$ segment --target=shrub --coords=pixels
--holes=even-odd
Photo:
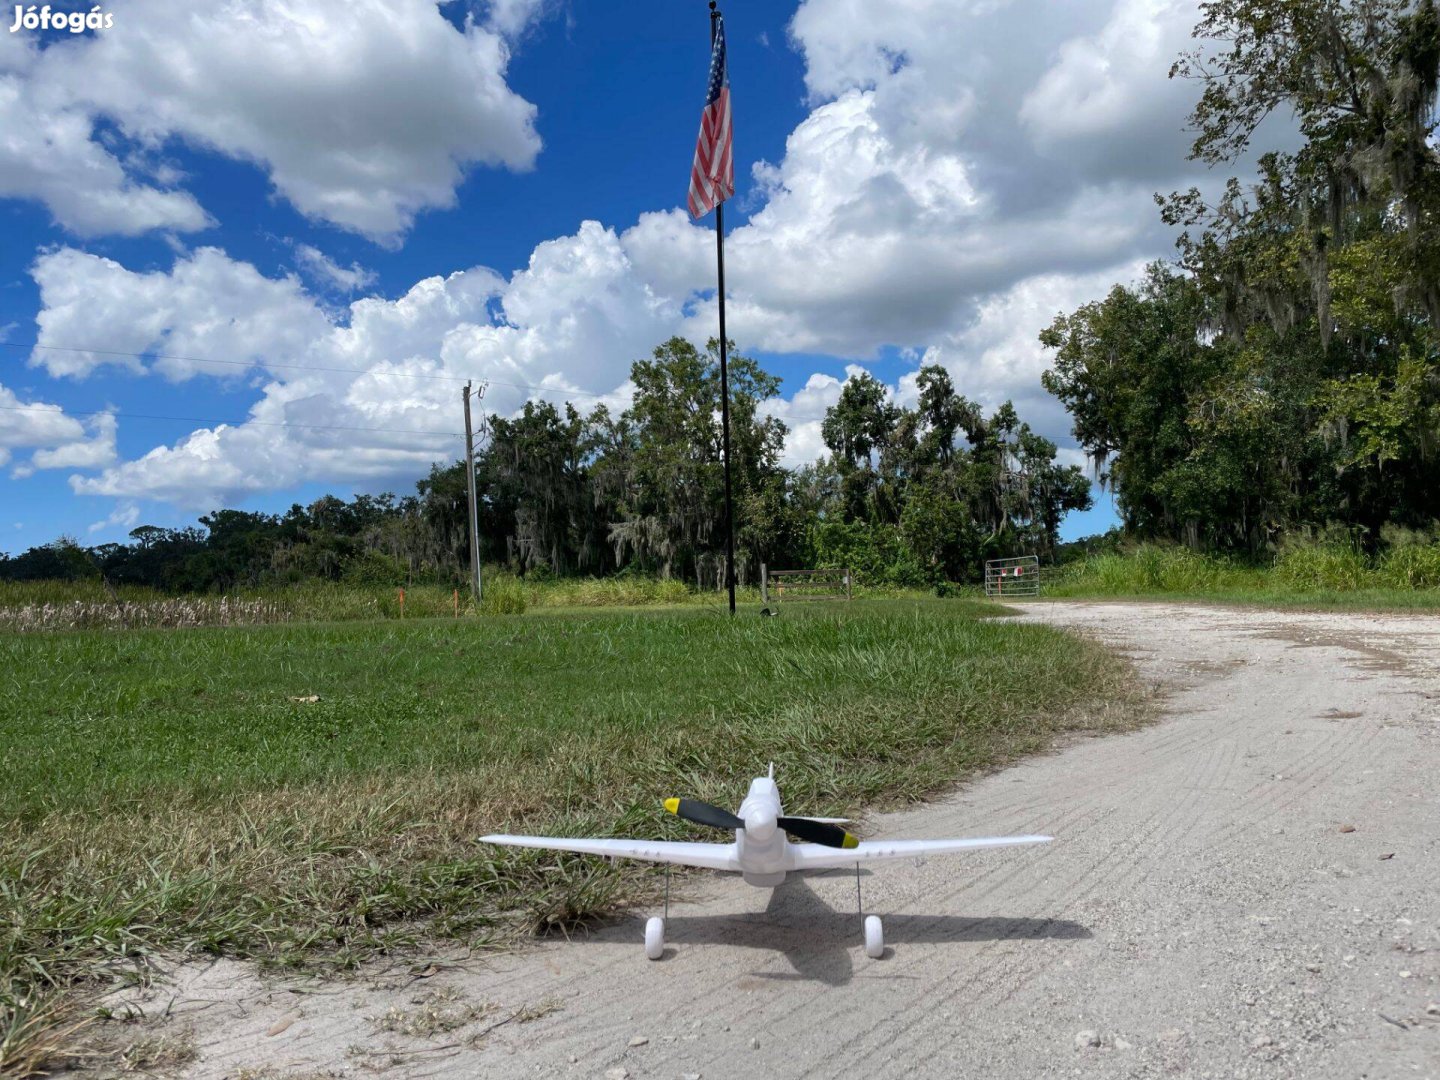
[[[341,578],[347,584],[374,586],[404,586],[407,581],[407,569],[400,560],[377,551],[366,551],[346,559]]]
[[[1286,547],[1275,562],[1275,574],[1280,583],[1298,591],[1346,591],[1363,588],[1373,583],[1372,575],[1365,556],[1353,545],[1338,543],[1302,544]]]
[[[486,615],[516,615],[525,613],[527,605],[527,591],[525,585],[513,576],[501,575],[484,582],[479,611]]]
[[[1394,549],[1382,560],[1379,570],[1379,576],[1385,584],[1392,587],[1417,589],[1440,588],[1440,545],[1423,546],[1405,545]]]
[[[1110,552],[1089,555],[1063,568],[1053,586],[1053,591],[1071,591],[1112,595],[1136,595],[1148,593],[1199,594],[1226,587],[1240,586],[1253,574],[1228,559],[1198,554],[1185,547],[1156,544],[1140,544],[1126,553]]]

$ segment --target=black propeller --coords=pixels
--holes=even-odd
[[[779,817],[776,824],[790,835],[802,841],[837,848],[855,848],[859,840],[844,829],[832,824],[804,818]]]
[[[698,800],[670,798],[664,804],[667,810],[686,820],[694,823],[718,828],[731,830],[744,828],[745,823],[741,818],[722,808]]]
[[[788,834],[802,841],[837,848],[853,848],[859,843],[857,838],[835,825],[806,818],[778,817],[775,823]],[[671,798],[664,801],[666,810],[690,822],[726,830],[742,829],[746,826],[743,819],[724,809],[698,800]]]

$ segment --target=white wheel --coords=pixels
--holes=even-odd
[[[868,957],[875,959],[881,958],[884,952],[883,932],[881,919],[877,916],[871,915],[864,918],[864,936],[865,952]]]
[[[664,920],[660,917],[651,917],[646,921],[645,936],[645,954],[651,961],[661,959],[664,951]]]

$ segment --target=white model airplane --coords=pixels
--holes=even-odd
[[[784,817],[772,764],[768,776],[754,779],[737,815],[702,801],[672,798],[664,801],[666,810],[696,824],[735,831],[734,843],[700,843],[617,839],[487,835],[481,841],[501,845],[549,849],[640,860],[667,864],[666,912],[668,916],[668,863],[738,873],[752,886],[773,888],[781,884],[789,872],[856,867],[858,896],[860,863],[962,852],[976,849],[1049,842],[1051,837],[1038,835],[953,839],[862,842],[839,826],[845,819]],[[863,917],[865,953],[874,959],[884,955],[883,930],[879,916]],[[664,918],[652,917],[646,922],[645,951],[650,960],[660,959],[664,949]],[[788,843],[786,834],[804,842]]]

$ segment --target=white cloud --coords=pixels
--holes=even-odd
[[[1193,138],[1184,121],[1197,93],[1193,84],[1168,79],[1168,70],[1181,51],[1191,46],[1190,32],[1197,18],[1195,4],[1189,0],[1120,0],[1100,32],[1068,40],[1058,50],[1058,58],[1026,95],[1018,111],[1022,125],[1032,134],[1039,153],[1073,167],[1080,162],[1088,173],[1134,177],[1174,175],[1176,163],[1183,160]]]
[[[91,438],[64,443],[52,448],[37,449],[30,460],[33,470],[67,468],[93,469],[108,465],[116,459],[116,437],[118,424],[115,415],[103,413],[92,418],[87,425],[91,430]]]
[[[116,528],[127,533],[131,529],[135,527],[140,518],[140,511],[138,505],[132,502],[119,502],[109,516],[88,526],[88,532],[94,533],[107,529]]]
[[[1037,336],[1058,314],[1069,313],[1085,303],[1101,298],[1117,283],[1129,284],[1142,276],[1145,260],[1133,260],[1084,274],[1041,274],[1021,281],[1005,292],[987,298],[979,304],[973,321],[936,341],[922,355],[919,364],[938,364],[947,369],[958,391],[991,411],[1006,400],[1013,400],[1023,421],[1060,443],[1070,442],[1070,418],[1059,401],[1044,391],[1039,377],[1053,362],[1053,355],[1042,348]],[[903,392],[907,379],[912,386],[907,395],[914,399],[914,373],[901,380]]]
[[[108,364],[140,372],[143,363],[126,353],[157,353],[230,362],[198,364],[182,359],[157,359],[152,368],[172,379],[184,379],[201,372],[219,377],[235,377],[244,371],[243,364],[263,357],[276,361],[302,362],[307,348],[330,324],[296,278],[267,279],[249,264],[232,261],[220,249],[206,247],[178,259],[171,272],[134,273],[115,261],[64,247],[40,256],[31,272],[41,292],[38,343],[48,348],[35,351],[30,361],[56,376],[81,376]],[[68,351],[94,348],[105,352]]]
[[[70,92],[41,82],[36,76],[40,56],[19,37],[7,34],[0,38],[0,114],[7,118],[0,130],[0,197],[31,198],[44,202],[58,223],[83,237],[105,233],[135,235],[159,228],[191,232],[206,227],[211,221],[190,194],[148,184],[128,174],[118,159],[94,139],[94,114],[76,105]]]
[[[348,269],[338,264],[312,245],[302,243],[295,246],[296,261],[302,270],[322,286],[348,294],[363,290],[375,282],[377,274],[353,262]]]
[[[172,138],[262,167],[281,196],[308,217],[394,244],[421,210],[454,205],[456,187],[472,164],[529,169],[541,145],[534,128],[535,108],[505,84],[510,49],[501,31],[533,18],[532,4],[507,3],[501,30],[470,22],[459,31],[441,15],[434,0],[362,0],[342,5],[325,0],[244,0],[179,8],[169,0],[130,0],[112,30],[39,48],[13,34],[0,41],[0,110],[8,117],[0,142],[0,195],[42,199],[60,223],[79,235],[134,234],[158,228],[192,232],[207,225],[206,215],[190,194],[140,182],[95,135],[96,121],[106,119],[141,148],[158,148]]]
[[[788,430],[782,462],[789,468],[814,462],[826,452],[820,429],[826,410],[837,402],[844,385],[844,381],[823,373],[814,373],[790,399],[772,398],[763,403],[760,411],[765,415],[774,416],[786,424]]]
[[[548,9],[554,6],[553,0],[490,0],[488,7],[487,25],[505,37],[512,39],[520,36],[535,23],[541,19]]]
[[[0,466],[10,463],[16,450],[37,449],[40,453],[55,452],[60,448],[83,444],[85,436],[85,426],[76,418],[66,415],[61,406],[34,400],[27,401],[5,386],[0,384]],[[32,474],[35,468],[28,464],[20,464],[12,472],[12,476],[24,476]],[[113,426],[109,437],[113,448]]]
[[[46,297],[76,298],[41,326],[58,335],[57,322],[76,340],[95,340],[100,331],[141,351],[160,348],[203,358],[222,352],[251,359],[267,377],[245,423],[200,429],[178,442],[70,482],[76,493],[165,499],[193,508],[206,508],[245,494],[314,479],[329,482],[411,480],[436,459],[452,459],[460,449],[459,392],[462,379],[490,380],[485,409],[507,415],[538,392],[625,407],[629,366],[669,335],[680,320],[679,308],[638,281],[619,236],[588,221],[574,235],[540,244],[527,267],[506,280],[484,268],[423,280],[396,300],[362,299],[348,305],[346,322],[335,322],[291,279],[271,279],[211,248],[178,260],[170,272],[135,273],[107,260],[63,248],[36,264],[54,287]],[[79,375],[115,358],[39,353],[33,362],[52,364],[59,355],[68,372]],[[175,360],[134,366],[178,377],[218,373],[209,365]],[[66,275],[63,289],[50,275]]]

